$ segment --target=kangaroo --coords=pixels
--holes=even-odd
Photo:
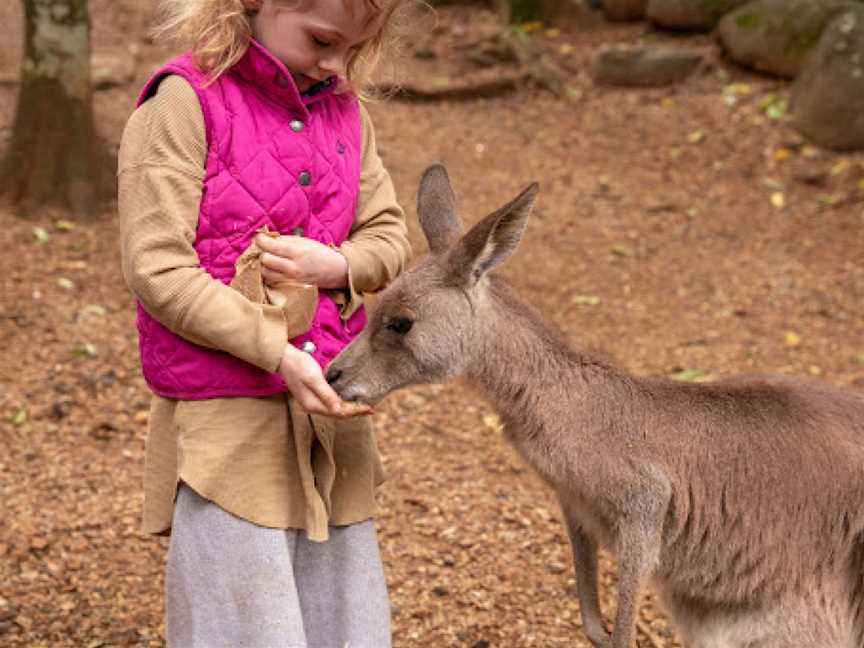
[[[814,380],[771,375],[745,376],[709,383],[686,383],[636,376],[579,348],[571,348],[492,271],[514,251],[523,232],[539,187],[535,184],[464,234],[445,168],[433,165],[422,175],[418,197],[418,216],[430,248],[428,256],[385,289],[365,331],[331,363],[326,379],[344,399],[374,404],[399,387],[465,377],[480,388],[499,413],[506,438],[557,494],[570,538],[584,633],[597,648],[629,648],[633,645],[640,593],[649,584],[657,591],[679,635],[690,648],[864,648],[864,394]],[[600,545],[616,553],[619,567],[618,605],[611,634],[605,628],[598,601],[597,552]]]

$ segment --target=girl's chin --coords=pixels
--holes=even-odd
[[[308,91],[317,81],[310,77],[303,74],[293,74],[293,79],[298,89],[301,93]]]

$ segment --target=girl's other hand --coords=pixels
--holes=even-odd
[[[301,406],[309,413],[340,418],[346,418],[372,414],[372,407],[364,404],[343,401],[328,384],[320,367],[313,357],[289,344],[284,351],[279,370],[288,389]]]
[[[255,241],[261,250],[262,277],[268,286],[274,286],[285,281],[312,284],[324,289],[338,289],[346,287],[348,282],[348,270],[346,258],[334,249],[314,240],[292,235],[273,237],[262,234],[257,234]]]

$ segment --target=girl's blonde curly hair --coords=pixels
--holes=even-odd
[[[252,32],[250,18],[261,5],[264,0],[160,0],[160,18],[155,29],[155,35],[169,37],[190,48],[196,65],[210,76],[211,84],[241,59],[246,51]],[[346,72],[346,80],[351,89],[365,98],[369,98],[368,92],[372,74],[384,52],[394,42],[394,17],[408,4],[408,0],[362,0],[367,6],[379,27],[374,36],[363,43],[349,63]],[[300,8],[311,0],[273,0],[289,10]]]

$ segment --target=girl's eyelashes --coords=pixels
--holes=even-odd
[[[312,39],[315,45],[319,47],[323,48],[327,47],[331,45],[331,43],[313,35]]]

